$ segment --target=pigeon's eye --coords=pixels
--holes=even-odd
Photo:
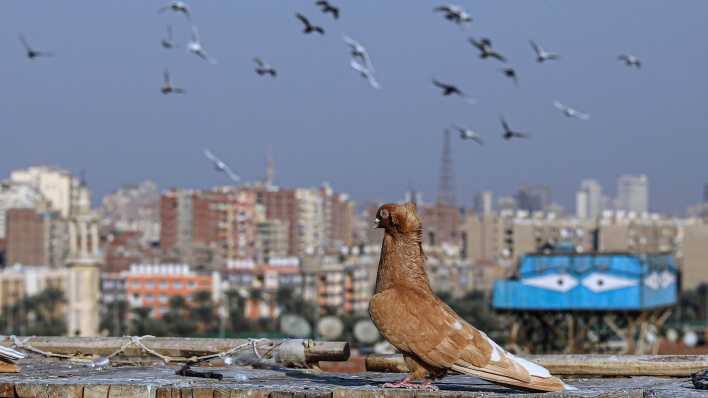
[[[382,209],[380,215],[382,219],[385,219],[389,217],[389,213],[388,210],[384,209]]]

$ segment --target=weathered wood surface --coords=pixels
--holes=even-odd
[[[25,344],[44,351],[59,354],[75,355],[73,354],[107,356],[119,349],[131,339],[127,337],[71,337],[53,336],[49,337],[37,336],[28,339]],[[144,337],[140,340],[145,346],[164,355],[185,359],[193,357],[220,353],[241,345],[249,343],[248,339],[169,338]],[[311,363],[322,361],[345,361],[349,359],[350,353],[349,344],[345,342],[333,342],[304,340],[303,362]],[[135,345],[129,345],[121,355],[130,356],[137,356],[148,355]],[[11,338],[5,337],[0,343],[7,346],[12,344]],[[294,355],[289,355],[293,360],[297,359]],[[22,342],[26,337],[19,337]]]
[[[311,370],[277,369],[269,370],[245,368],[208,368],[224,375],[222,380],[175,376],[175,367],[169,366],[133,367],[113,367],[103,370],[93,369],[58,360],[35,357],[19,361],[21,374],[0,374],[0,398],[50,397],[77,398],[185,398],[296,397],[343,397],[363,398],[434,397],[472,397],[499,398],[522,394],[535,398],[691,398],[706,397],[706,392],[693,389],[689,378],[674,378],[666,379],[649,377],[619,378],[565,379],[579,390],[561,393],[527,394],[490,384],[476,378],[458,375],[450,376],[437,383],[441,390],[437,392],[421,392],[381,388],[382,383],[397,380],[401,375],[381,373],[333,374],[316,372]]]
[[[583,376],[649,376],[672,377],[688,377],[692,374],[708,367],[708,356],[702,355],[535,355],[524,357],[547,368],[552,373],[558,375]],[[401,354],[385,355],[373,354],[366,357],[366,370],[377,372],[409,372]]]

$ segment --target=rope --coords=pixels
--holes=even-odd
[[[251,348],[258,359],[261,360],[271,355],[273,351],[287,340],[275,344],[270,340],[265,338],[255,339],[248,339],[248,342],[241,344],[223,352],[188,358],[174,357],[162,354],[146,346],[142,340],[145,338],[156,338],[150,335],[138,336],[126,336],[128,339],[121,347],[105,357],[97,357],[92,360],[82,359],[72,355],[54,353],[41,350],[33,347],[28,343],[34,336],[21,340],[14,335],[10,336],[14,346],[46,357],[53,357],[67,359],[73,362],[82,363],[92,367],[103,367],[110,366],[110,359],[121,354],[131,346],[135,346],[141,350],[161,359],[166,363],[175,362],[185,362],[192,365],[218,358],[222,359],[238,352],[246,348]],[[263,354],[259,352],[258,343],[270,343],[272,346]]]

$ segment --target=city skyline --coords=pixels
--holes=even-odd
[[[646,174],[651,181],[651,210],[675,214],[700,201],[704,159],[706,114],[700,110],[708,94],[692,78],[700,75],[708,55],[690,50],[699,47],[706,4],[698,1],[668,6],[659,1],[612,4],[612,15],[593,4],[515,4],[514,12],[498,4],[464,4],[476,18],[467,32],[432,14],[433,2],[412,7],[371,1],[347,6],[337,24],[319,13],[311,2],[301,1],[281,5],[258,2],[193,5],[194,19],[205,45],[220,64],[211,66],[182,51],[164,51],[159,44],[167,24],[174,24],[176,41],[186,42],[189,29],[181,15],[157,14],[161,2],[98,4],[80,0],[75,7],[53,4],[38,6],[31,2],[10,1],[6,6],[7,23],[0,26],[0,45],[7,53],[5,90],[9,95],[0,101],[4,144],[9,149],[0,160],[0,174],[36,164],[55,164],[79,175],[83,169],[97,199],[124,185],[151,179],[163,189],[174,187],[201,188],[227,183],[203,159],[202,150],[209,146],[250,182],[263,176],[266,149],[272,145],[279,186],[316,186],[327,180],[340,191],[350,192],[359,204],[369,200],[396,201],[411,184],[429,201],[437,196],[443,129],[456,122],[479,131],[488,143],[482,147],[455,139],[452,146],[458,203],[471,206],[474,193],[489,190],[499,196],[512,194],[522,185],[549,185],[555,201],[572,210],[579,180],[591,178],[610,188],[622,174]],[[374,59],[383,89],[376,92],[350,72],[342,33],[364,43]],[[466,41],[468,37],[489,36],[519,72],[519,88],[506,83],[495,65],[481,61]],[[434,77],[454,82],[480,100],[478,106],[440,98],[429,80]],[[532,133],[531,141],[501,143],[498,115],[503,114],[512,126]],[[293,14],[300,10],[328,29],[324,37],[303,37]],[[27,61],[16,38],[21,32],[38,48],[56,53],[56,58]],[[185,96],[165,97],[158,92],[164,67],[188,91]],[[279,69],[277,80],[257,79],[252,69],[253,56],[262,56]],[[537,65],[527,40],[534,40],[562,56],[557,63]],[[566,119],[552,106],[554,98],[594,115],[587,121]],[[634,53],[644,61],[641,70],[630,70],[615,59],[622,52]],[[397,21],[399,29],[388,29],[391,20]]]

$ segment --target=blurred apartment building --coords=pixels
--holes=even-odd
[[[207,272],[197,271],[185,264],[133,264],[128,271],[103,277],[101,286],[105,299],[109,302],[119,298],[124,294],[131,308],[146,307],[152,310],[152,316],[159,318],[168,312],[170,299],[174,297],[183,297],[189,301],[196,292],[203,291],[211,292],[211,299],[215,302],[221,301],[221,279],[218,272]]]
[[[256,197],[253,192],[238,190],[231,188],[216,188],[209,191],[172,190],[162,194],[160,201],[160,247],[167,257],[183,260],[195,264],[210,264],[215,267],[223,267],[227,261],[253,258],[255,254],[256,224]]]
[[[102,224],[109,229],[111,233],[131,232],[133,237],[138,236],[141,242],[145,245],[160,241],[160,193],[156,184],[151,181],[145,181],[139,184],[126,186],[104,197],[100,210]]]
[[[53,167],[43,166],[34,166],[26,169],[16,170],[10,173],[10,182],[26,184],[37,189],[48,203],[49,209],[59,212],[60,216],[65,218],[83,212],[91,207],[90,192],[83,181],[66,170]]]
[[[654,214],[619,211],[605,211],[598,219],[582,219],[556,216],[552,213],[541,212],[531,213],[523,211],[507,211],[499,213],[478,214],[467,216],[465,223],[466,246],[465,254],[478,270],[485,266],[493,276],[504,273],[490,268],[495,264],[499,267],[509,269],[525,254],[543,250],[545,246],[552,245],[574,252],[626,252],[640,254],[645,253],[668,252],[675,255],[683,273],[683,288],[692,288],[702,283],[708,283],[708,247],[705,243],[708,235],[708,223],[699,219],[675,219]]]

